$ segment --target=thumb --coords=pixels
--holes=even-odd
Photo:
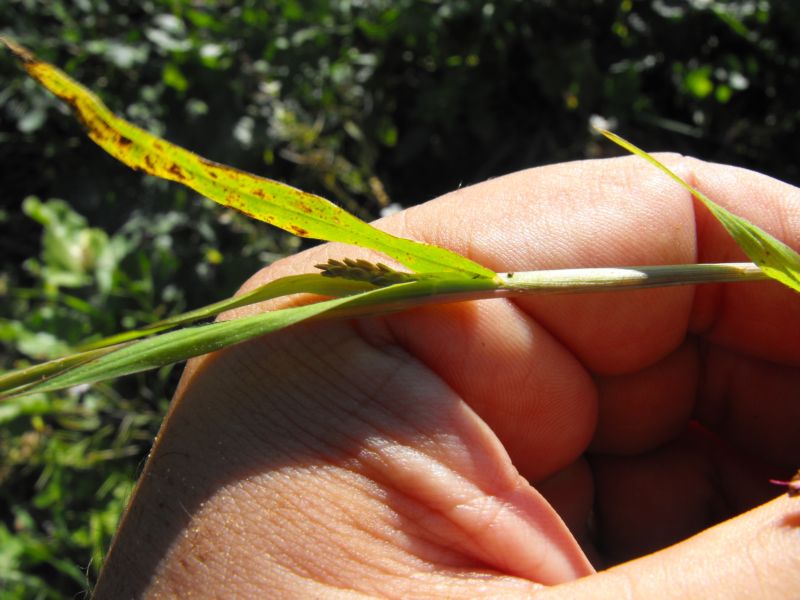
[[[539,592],[542,598],[549,600],[567,599],[656,598],[665,600],[723,598],[727,600],[750,598],[771,599],[800,597],[800,502],[783,496],[777,499],[668,548],[588,577]]]

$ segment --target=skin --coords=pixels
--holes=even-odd
[[[299,597],[786,598],[800,590],[800,504],[767,480],[790,477],[800,462],[800,303],[796,294],[771,281],[568,296],[533,296],[428,307],[359,321],[309,323],[190,362],[101,574],[95,597]],[[448,247],[498,271],[745,260],[719,225],[680,188],[638,158],[560,164],[521,172],[463,189],[378,223],[393,233]],[[661,158],[710,197],[796,248],[800,247],[800,190],[751,172],[670,155]],[[334,258],[371,256],[347,246],[325,245],[283,260],[257,273],[242,290]],[[238,310],[239,315],[286,305],[286,300]]]

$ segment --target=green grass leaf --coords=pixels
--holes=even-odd
[[[498,289],[498,283],[485,278],[471,279],[450,273],[397,284],[345,297],[322,301],[311,304],[262,313],[242,318],[168,332],[146,339],[129,343],[39,382],[12,389],[0,388],[0,393],[11,395],[36,392],[52,391],[114,378],[159,367],[218,350],[314,318],[345,318],[390,312],[410,307],[431,297]],[[105,348],[94,352],[109,350]]]
[[[228,310],[288,295],[307,293],[333,297],[340,297],[371,290],[377,287],[368,283],[339,278],[324,277],[320,274],[302,274],[300,275],[283,277],[263,285],[248,293],[233,297],[153,323],[141,328],[120,333],[113,336],[87,343],[80,347],[78,351],[87,351],[141,338],[207,318],[213,317]]]
[[[773,236],[745,219],[734,214],[713,201],[701,192],[685,182],[665,165],[646,152],[619,136],[608,131],[600,130],[604,136],[634,154],[648,161],[676,181],[707,207],[721,223],[751,260],[768,276],[795,290],[800,292],[800,254]]]
[[[348,296],[375,289],[375,285],[362,281],[355,281],[339,277],[326,277],[320,274],[302,274],[278,279],[261,286],[251,292],[230,298],[133,330],[126,331],[109,337],[87,343],[80,347],[72,354],[0,375],[0,394],[13,389],[20,391],[32,386],[38,382],[42,382],[122,347],[135,340],[150,336],[203,319],[213,317],[228,310],[283,296],[305,293],[336,297]]]
[[[108,346],[79,352],[63,357],[35,364],[28,367],[7,372],[0,375],[0,395],[11,390],[20,390],[38,382],[48,380],[59,373],[65,372],[89,361],[97,358],[114,350],[115,346]]]
[[[467,277],[495,278],[494,272],[458,254],[439,247],[393,236],[370,225],[325,199],[279,182],[251,174],[204,158],[151,134],[115,115],[95,95],[57,68],[36,58],[31,52],[7,38],[0,36],[0,42],[11,50],[31,77],[70,106],[88,130],[89,137],[111,155],[131,168],[180,183],[223,205],[302,237],[353,244],[382,252],[415,271],[451,271]]]

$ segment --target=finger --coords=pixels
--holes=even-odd
[[[592,381],[581,364],[543,328],[509,301],[500,300],[421,309],[395,315],[386,320],[393,342],[401,345],[431,368],[462,396],[493,430],[503,444],[520,473],[530,481],[537,482],[574,462],[584,451],[595,429],[596,417],[596,393]]]
[[[592,452],[623,455],[631,455],[651,450],[674,439],[684,432],[693,416],[697,394],[699,372],[698,353],[695,343],[689,341],[657,363],[632,374],[613,376],[600,376],[596,378],[598,389],[598,423],[590,448]]]
[[[498,271],[532,270],[538,268],[613,266],[694,262],[696,254],[694,211],[690,195],[682,188],[636,157],[551,165],[516,173],[465,188],[378,222],[378,226],[392,233],[448,247]],[[593,371],[607,373],[629,372],[648,365],[681,344],[690,313],[693,291],[687,287],[632,292],[550,297],[527,297],[516,302],[523,310],[541,324]],[[271,277],[306,270],[322,257],[353,255],[354,249],[341,245],[329,245],[279,262],[254,278],[244,288],[249,289]],[[664,158],[673,164],[682,160],[676,156]]]
[[[711,429],[730,440],[739,447],[767,461],[788,467],[795,466],[800,462],[800,446],[797,442],[800,437],[800,369],[753,358],[715,346],[710,346],[704,353],[704,370],[696,412],[698,419]],[[790,337],[797,345],[798,337],[791,333]]]
[[[773,464],[790,467],[800,462],[800,449],[795,441],[800,437],[800,370],[733,352],[714,345],[704,345],[701,351],[691,337],[686,344],[654,365],[636,373],[596,378],[598,389],[598,423],[590,448],[594,452],[629,455],[652,449],[679,436],[694,418],[741,449]]]
[[[797,293],[777,283],[699,287],[691,324],[693,331],[701,334],[711,342],[745,354],[789,365],[800,366],[800,304]],[[687,159],[682,166],[689,181],[711,198],[764,229],[795,249],[800,248],[800,189],[765,176],[742,169]],[[744,260],[744,254],[707,210],[697,207],[698,261],[703,262]]]
[[[540,591],[536,598],[553,599],[658,598],[664,600],[694,598],[710,598],[775,600],[796,597],[800,584],[800,569],[796,558],[800,555],[800,510],[797,502],[784,496],[746,514],[719,525],[670,548],[577,581]]]
[[[555,165],[518,173],[457,191],[384,223],[398,233],[449,246],[497,270],[613,265],[656,264],[744,259],[740,249],[706,209],[695,203],[685,190],[636,157]],[[689,307],[694,331],[711,334],[713,341],[737,344],[737,348],[794,364],[800,360],[800,346],[791,342],[785,331],[800,331],[800,310],[794,293],[772,283],[702,286],[696,305],[690,288],[586,296],[526,299],[519,304],[576,352],[581,360],[596,372],[611,373],[629,372],[651,363],[680,343]],[[793,247],[800,247],[800,190],[760,174],[670,155],[662,159],[713,199],[769,231]]]
[[[781,490],[769,484],[768,479],[777,473],[737,451],[709,432],[694,426],[678,439],[655,450],[638,456],[622,457],[595,454],[590,457],[594,481],[598,547],[607,564],[613,564],[664,548],[780,494]]]
[[[678,343],[685,331],[692,293],[686,289],[629,294],[595,294],[569,298],[482,302],[475,306],[416,310],[393,316],[387,321],[397,341],[431,367],[457,391],[495,431],[522,475],[535,482],[572,463],[584,450],[595,426],[596,396],[585,369],[587,361],[594,368],[617,370],[649,363]],[[394,232],[450,246],[495,269],[665,262],[680,262],[693,256],[692,204],[688,196],[653,172],[640,178],[635,162],[624,160],[599,164],[592,162],[553,166],[515,174],[454,193],[406,213],[401,220],[385,223]],[[667,210],[666,236],[654,226],[659,200],[679,208]],[[652,206],[638,199],[655,196]],[[641,241],[642,232],[654,234]],[[684,236],[674,234],[683,226]]]
[[[591,467],[585,458],[582,458],[553,476],[536,484],[536,488],[559,514],[564,521],[590,561],[596,567],[602,564],[601,559],[596,547],[596,533],[594,529],[594,487]]]
[[[512,271],[545,268],[609,266],[695,262],[694,206],[688,193],[642,161],[630,158],[560,164],[518,173],[463,189],[409,212],[402,221],[405,230],[434,243],[448,244],[495,270]],[[694,294],[689,287],[620,293],[527,297],[517,300],[517,305],[543,325],[592,371],[606,373],[626,372],[647,366],[682,342]]]

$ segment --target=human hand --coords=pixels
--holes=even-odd
[[[800,503],[783,497],[703,532],[708,527],[782,494],[766,480],[786,476],[800,463],[800,298],[773,281],[564,296],[532,296],[429,307],[358,321],[309,323],[191,361],[105,566],[95,597],[120,598],[147,594],[186,597],[526,597],[587,598],[786,597],[800,590]],[[735,261],[744,258],[720,226],[679,187],[637,158],[555,165],[514,174],[458,191],[381,222],[392,233],[449,247],[495,270]],[[673,156],[666,161],[715,200],[797,248],[800,244],[800,191],[762,175]],[[246,290],[283,275],[310,271],[313,263],[357,254],[351,247],[325,245],[278,262],[252,277]]]

